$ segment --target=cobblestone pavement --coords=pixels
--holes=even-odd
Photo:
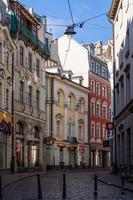
[[[67,196],[66,200],[93,200],[94,186],[94,172],[90,172],[86,171],[87,172],[66,172],[66,196]],[[18,182],[16,182],[10,185],[3,190],[3,200],[37,200],[38,198],[37,193],[38,195],[37,180],[37,176],[32,176],[34,177],[28,177]],[[41,183],[43,200],[62,200],[62,172],[57,172],[53,173],[54,172],[50,173],[41,174]],[[122,199],[121,196],[121,189],[104,183],[98,182],[98,196],[97,200],[118,200]],[[129,192],[130,191],[125,191],[127,200],[133,200],[133,193]]]

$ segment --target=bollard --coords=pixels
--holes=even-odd
[[[42,192],[41,185],[40,174],[37,174],[37,178],[38,188],[38,200],[42,200]]]
[[[97,200],[97,174],[95,174],[94,179],[94,200]]]
[[[63,174],[63,192],[62,199],[66,199],[66,174]]]
[[[121,199],[125,199],[126,198],[125,191],[125,178],[124,174],[122,174],[121,179]]]
[[[3,200],[2,189],[2,176],[0,176],[0,200]]]

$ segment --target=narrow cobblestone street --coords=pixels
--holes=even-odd
[[[66,174],[66,199],[73,200],[84,200],[93,199],[94,187],[94,176],[95,172],[85,171],[76,171],[70,172],[72,171],[64,173]],[[29,177],[25,178],[18,182],[18,181],[13,183],[4,189],[3,190],[3,200],[37,200],[38,198],[37,176],[31,176],[33,177]],[[43,174],[41,174],[41,180],[42,196],[44,200],[61,200],[62,198],[62,191],[63,187],[62,182],[62,177],[63,171],[59,172],[51,172]],[[106,184],[98,181],[98,200],[103,200],[101,199],[107,200],[118,200],[122,199],[121,196],[121,188]],[[133,193],[129,192],[130,191],[125,190],[125,199],[129,200],[133,200]],[[104,172],[97,172],[99,178],[100,174],[104,174]],[[107,173],[105,172],[105,173],[107,177]],[[105,181],[105,176],[104,179]]]

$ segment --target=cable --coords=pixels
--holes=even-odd
[[[69,37],[69,41],[67,51],[66,49],[66,54],[63,65],[62,66],[62,70],[65,66],[68,55],[69,49],[70,51],[70,47],[71,39],[73,38]]]
[[[73,23],[74,25],[74,20],[71,7],[70,2],[71,1],[67,0],[68,4],[71,17]]]

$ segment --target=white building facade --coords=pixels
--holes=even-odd
[[[133,141],[133,123],[132,125],[133,117],[133,77],[132,79],[133,71],[133,15],[133,11],[132,13],[133,5],[132,7],[133,1],[131,0],[127,1],[127,0],[120,1],[113,0],[109,14],[109,17],[112,22],[114,31],[113,33],[114,53],[113,51],[114,59],[113,57],[114,63],[113,61],[114,66],[115,96],[115,105],[114,109],[115,123],[115,137],[116,147],[115,151],[116,155],[115,160],[115,164],[119,169],[123,169],[128,175],[133,173],[133,149],[132,145]]]

